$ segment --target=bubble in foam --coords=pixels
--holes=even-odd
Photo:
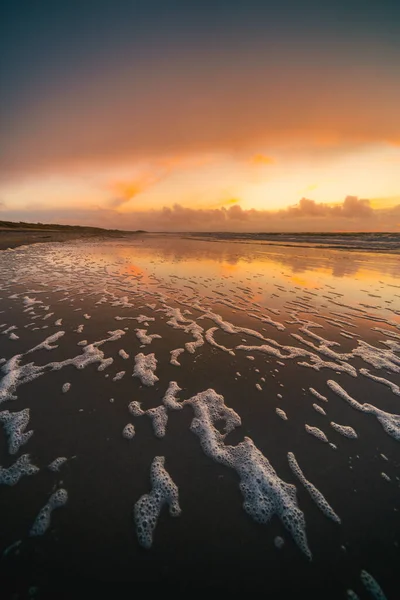
[[[324,432],[322,432],[319,428],[311,426],[307,424],[305,424],[305,428],[307,432],[315,437],[321,441],[325,443],[328,443],[328,439]]]
[[[376,600],[387,600],[386,596],[378,583],[372,575],[365,570],[361,570],[360,578],[365,588],[371,595]]]
[[[71,383],[67,382],[65,383],[64,383],[62,387],[62,391],[63,393],[67,393],[70,389],[71,387]]]
[[[129,423],[128,423],[124,428],[122,432],[123,437],[127,439],[132,439],[135,435],[135,429],[133,424]]]
[[[315,503],[318,507],[327,517],[340,524],[341,520],[329,504],[322,494],[311,482],[307,480],[296,459],[294,453],[290,452],[287,454],[290,468],[294,474],[299,480],[308,492]]]
[[[54,509],[64,506],[68,500],[68,494],[66,490],[62,488],[60,488],[50,496],[49,500],[45,506],[41,509],[30,531],[30,536],[37,536],[42,535],[46,532],[50,525],[51,521],[51,515]]]
[[[165,463],[165,457],[157,456],[152,462],[150,475],[152,488],[151,492],[142,496],[136,503],[134,509],[134,519],[136,527],[136,532],[139,544],[145,548],[150,548],[153,541],[153,533],[156,526],[159,515],[164,505],[168,505],[170,515],[174,517],[180,515],[181,511],[179,504],[179,496],[177,487],[164,467]]]
[[[15,485],[23,475],[32,475],[38,472],[40,469],[31,463],[29,454],[25,454],[18,458],[16,462],[8,468],[4,468],[0,466],[0,484],[11,486]]]
[[[235,469],[240,479],[240,489],[244,498],[243,508],[255,521],[264,524],[268,523],[274,514],[280,518],[285,527],[291,534],[299,548],[311,559],[311,554],[306,537],[304,516],[297,503],[295,486],[286,483],[280,479],[267,459],[258,449],[250,438],[245,437],[243,441],[236,446],[228,446],[224,444],[224,439],[232,430],[241,425],[240,416],[233,410],[225,405],[223,396],[219,395],[212,389],[208,389],[183,402],[184,405],[191,405],[194,411],[195,416],[191,424],[191,431],[199,437],[203,452],[223,465]],[[224,421],[223,434],[214,425],[218,421]]]
[[[48,467],[51,471],[56,472],[58,472],[61,467],[68,459],[65,457],[58,457],[48,465]]]
[[[140,353],[135,356],[135,365],[133,373],[133,377],[138,377],[141,381],[143,385],[150,386],[154,385],[155,382],[159,380],[159,379],[154,372],[157,366],[157,360],[154,353],[146,355]]]
[[[350,439],[357,439],[358,437],[357,433],[356,432],[353,428],[349,426],[345,426],[338,424],[334,422],[330,422],[331,427],[336,431],[345,437],[346,437]]]

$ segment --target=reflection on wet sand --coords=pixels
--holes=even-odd
[[[229,566],[239,572],[234,588],[255,589],[263,582],[265,560],[272,566],[269,583],[276,593],[298,593],[313,588],[324,598],[344,598],[348,590],[379,581],[383,589],[391,591],[395,578],[386,566],[396,564],[393,535],[397,524],[399,414],[400,334],[400,268],[396,256],[310,248],[269,247],[254,243],[186,239],[178,236],[147,235],[130,240],[39,245],[2,253],[0,267],[0,403],[0,421],[6,440],[0,454],[0,513],[8,516],[4,524],[4,549],[10,573],[27,568],[26,585],[42,568],[50,578],[57,559],[78,574],[98,583],[99,567],[111,569],[113,580],[135,581],[132,562],[139,568],[143,581],[163,580],[167,564],[169,581],[176,586],[183,568],[192,585],[203,571],[220,586],[226,579],[212,556],[229,556]],[[163,520],[164,504],[177,519]],[[16,583],[8,574],[10,589]],[[35,557],[40,546],[41,564]]]

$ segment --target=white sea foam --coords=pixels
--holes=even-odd
[[[278,408],[276,408],[275,411],[278,416],[283,420],[288,420],[288,418],[286,414],[282,409]]]
[[[66,490],[62,488],[60,488],[50,496],[49,500],[45,506],[41,509],[30,531],[30,536],[37,536],[42,535],[46,532],[50,525],[51,521],[51,515],[54,509],[64,506],[68,500],[68,494]]]
[[[34,465],[30,462],[30,454],[24,454],[18,458],[14,464],[7,468],[0,467],[0,484],[11,486],[15,485],[23,475],[27,475],[27,476],[35,474],[39,471],[39,468]]]
[[[242,423],[237,413],[225,405],[223,396],[218,395],[213,389],[209,389],[183,402],[184,405],[192,405],[195,415],[191,425],[191,430],[200,438],[200,442],[204,452],[216,461],[236,470],[241,480],[240,488],[244,498],[243,508],[253,519],[260,523],[267,523],[274,514],[278,515],[285,527],[289,530],[300,549],[311,559],[311,554],[306,539],[304,515],[297,505],[295,486],[286,483],[279,478],[267,459],[258,449],[250,438],[245,437],[244,441],[235,446],[228,446],[223,443],[227,434]],[[216,428],[215,423],[222,420],[225,424],[223,434]]]
[[[181,362],[180,364],[177,359],[179,355],[183,353],[185,351],[184,348],[177,348],[177,349],[170,351],[171,356],[170,360],[170,364],[174,365],[175,366],[181,366]]]
[[[314,403],[313,406],[314,409],[321,414],[326,416],[326,413],[324,409],[317,404]]]
[[[299,480],[308,492],[313,500],[321,511],[329,518],[339,524],[341,523],[341,520],[318,489],[309,481],[305,477],[293,453],[289,452],[287,456],[290,468],[294,474]]]
[[[217,348],[234,356],[236,354],[233,350],[226,347],[216,342],[213,336],[216,330],[217,332],[218,328],[219,327],[215,327],[208,329],[205,333],[205,338],[208,343],[213,346]]]
[[[319,428],[311,426],[307,424],[305,424],[305,428],[307,432],[315,437],[321,441],[325,443],[328,443],[328,439],[324,432],[322,432]]]
[[[164,467],[165,463],[165,457],[157,456],[152,462],[150,475],[152,488],[151,492],[142,496],[136,503],[134,509],[134,519],[136,527],[136,532],[139,544],[145,548],[150,548],[153,541],[153,533],[156,526],[159,515],[164,505],[168,505],[170,515],[174,517],[180,515],[181,511],[179,504],[179,496],[177,487]]]
[[[173,410],[179,410],[183,408],[182,403],[178,401],[177,396],[182,389],[178,385],[176,381],[171,381],[165,394],[162,401],[166,408]]]
[[[350,439],[357,439],[358,437],[357,433],[356,432],[353,428],[349,426],[345,426],[338,424],[334,422],[330,422],[331,427],[336,431],[345,437],[349,438]]]
[[[128,423],[124,428],[122,432],[123,437],[127,439],[132,439],[135,435],[135,429],[133,424],[129,423]]]
[[[156,369],[157,365],[157,360],[154,353],[146,355],[140,353],[135,356],[135,365],[133,373],[133,377],[138,377],[141,381],[143,385],[151,386],[160,379],[154,373]]]
[[[141,344],[148,345],[152,342],[153,339],[161,339],[161,335],[155,334],[147,335],[147,330],[145,329],[135,329],[136,335],[139,340]]]
[[[376,376],[370,373],[368,369],[362,368],[359,370],[361,374],[369,378],[390,388],[392,392],[396,395],[400,396],[400,387],[394,383],[384,378]]]
[[[120,349],[118,353],[120,357],[124,359],[125,360],[129,359],[129,354],[126,353],[124,349]]]
[[[158,407],[146,410],[145,413],[147,415],[151,418],[154,432],[155,436],[159,438],[164,437],[166,432],[166,427],[168,419],[167,410],[163,404]]]
[[[332,380],[328,380],[327,383],[330,388],[340,397],[350,404],[355,409],[362,412],[375,415],[385,431],[392,437],[398,441],[400,441],[400,415],[388,413],[370,404],[361,404],[353,398],[336,382]]]
[[[62,387],[62,391],[63,393],[67,393],[70,389],[71,387],[71,383],[67,382],[65,383],[64,383]]]
[[[7,410],[0,412],[0,422],[4,424],[4,429],[8,437],[8,450],[11,455],[16,454],[21,446],[25,444],[30,439],[33,434],[33,429],[25,433],[25,430],[28,424],[30,416],[30,408],[26,408],[18,412],[10,412]]]
[[[32,353],[38,350],[44,349],[49,350],[55,349],[59,346],[53,343],[57,341],[66,334],[65,333],[64,331],[59,331],[54,334],[48,337],[42,342],[32,348],[32,349],[28,350],[26,354]]]
[[[365,570],[361,570],[360,578],[365,588],[371,595],[375,600],[387,600],[385,595],[382,589],[378,583],[372,575]]]
[[[58,472],[61,467],[68,459],[65,457],[57,457],[56,459],[51,462],[48,466],[49,469],[54,472]]]

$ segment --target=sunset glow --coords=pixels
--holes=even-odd
[[[152,2],[147,9],[140,2],[128,27],[134,1],[110,10],[107,3],[99,2],[95,13],[73,2],[67,7],[40,12],[31,7],[28,20],[15,8],[8,11],[1,44],[7,67],[1,74],[4,91],[1,141],[0,218],[5,219],[81,224],[128,229],[145,228],[152,230],[251,230],[261,227],[267,230],[400,230],[400,89],[398,75],[400,44],[392,28],[400,9],[394,4],[364,3],[362,20],[354,3],[335,3],[335,7],[305,6],[290,1],[290,11],[265,3],[222,2],[211,15],[207,1],[203,6],[182,5],[169,12],[165,3]],[[369,201],[370,212],[335,219],[313,218],[312,211],[293,222],[276,214],[297,205],[303,197],[320,205],[341,206],[347,196]],[[175,212],[177,207],[192,210],[190,221],[165,217],[165,210]],[[91,18],[74,22],[77,8]],[[70,27],[74,26],[74,44],[70,43]],[[234,209],[229,220],[221,211]],[[255,220],[247,211],[262,212]],[[24,38],[29,23],[29,42]]]

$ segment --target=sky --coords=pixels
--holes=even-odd
[[[245,0],[4,0],[0,9],[0,219],[50,222],[160,231],[400,231],[400,1],[392,0]]]

